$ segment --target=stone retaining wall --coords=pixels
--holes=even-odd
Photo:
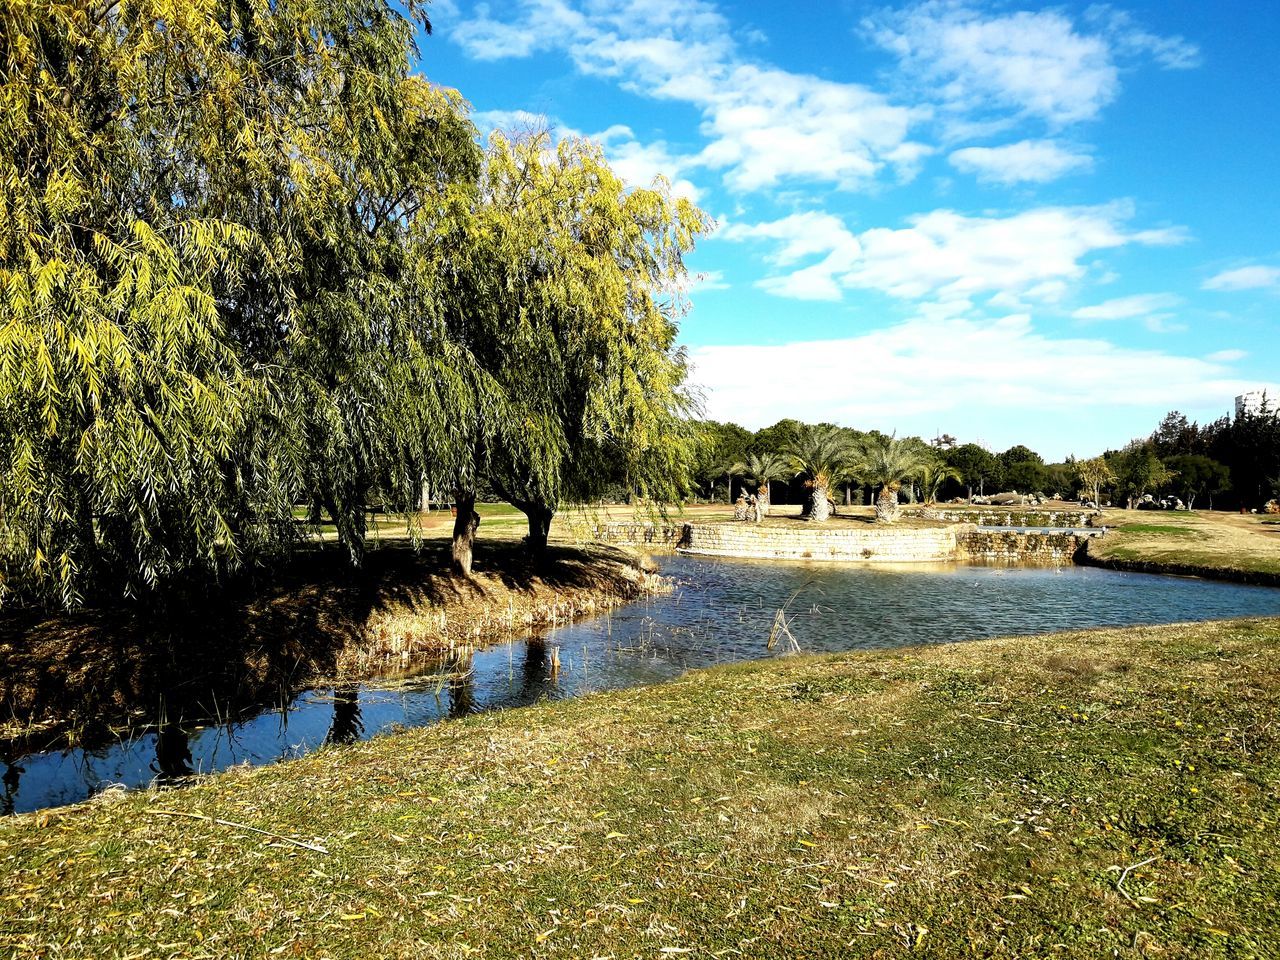
[[[657,523],[639,522],[612,522],[596,524],[592,530],[592,537],[597,540],[609,543],[674,548],[684,539],[686,529],[690,525],[680,522]]]
[[[1018,533],[1006,531],[983,531],[968,528],[958,536],[960,558],[971,561],[1041,564],[1072,564],[1088,538],[1062,533]]]
[[[759,526],[749,523],[687,524],[677,546],[680,552],[698,555],[766,559],[871,563],[988,562],[1071,564],[1085,539],[1069,534],[1047,534],[980,531],[972,523],[933,528],[883,527],[864,526],[859,528],[803,527],[790,528]]]
[[[998,510],[933,508],[930,515],[946,521],[977,524],[987,526],[1043,527],[1080,528],[1095,525],[1100,514],[1093,511]]]
[[[689,524],[687,537],[679,548],[682,552],[701,555],[769,559],[889,563],[948,562],[958,559],[958,534],[967,528],[959,526],[921,529],[864,527],[857,529],[757,526],[750,523],[723,523],[719,524]]]

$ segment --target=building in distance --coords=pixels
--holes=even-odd
[[[1235,397],[1235,415],[1236,419],[1246,416],[1259,416],[1266,412],[1273,416],[1280,412],[1275,399],[1269,397],[1266,390],[1254,390]]]

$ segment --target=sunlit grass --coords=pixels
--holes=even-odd
[[[1103,539],[1089,541],[1089,557],[1098,560],[1148,564],[1174,572],[1235,575],[1280,575],[1280,533],[1267,524],[1263,516],[1218,512],[1147,512],[1110,510],[1102,517],[1110,530]]]
[[[15,956],[239,955],[368,956],[1042,956],[1265,957],[1280,954],[1278,836],[1280,809],[1280,625],[1275,620],[1102,631],[814,658],[789,658],[694,673],[676,682],[451,722],[252,771],[237,771],[186,791],[130,796],[0,824],[0,951]],[[161,815],[161,810],[200,814],[226,823]]]

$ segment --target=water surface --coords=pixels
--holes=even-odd
[[[283,697],[283,702],[224,724],[194,724],[173,719],[143,734],[97,750],[46,751],[0,763],[0,812],[19,812],[74,802],[114,785],[138,788],[155,780],[215,771],[240,763],[260,764],[301,755],[324,744],[352,742],[395,728],[426,725],[453,716],[665,680],[693,668],[772,655],[765,647],[777,610],[785,606],[791,631],[804,652],[890,648],[914,643],[959,641],[1009,634],[1251,616],[1280,616],[1280,589],[1076,567],[1048,568],[957,566],[886,568],[723,560],[674,556],[660,559],[660,566],[679,583],[674,592],[539,637],[489,648],[456,663],[436,665],[411,681],[313,689]],[[559,671],[551,664],[558,649]]]

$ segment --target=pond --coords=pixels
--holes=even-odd
[[[659,559],[663,572],[677,581],[676,591],[538,637],[484,649],[460,661],[436,665],[409,680],[309,689],[256,712],[229,708],[233,721],[221,723],[159,722],[141,735],[94,750],[47,751],[9,759],[0,775],[0,812],[21,812],[75,802],[114,786],[136,787],[243,764],[262,764],[302,755],[327,743],[346,743],[402,727],[425,726],[449,717],[665,680],[692,668],[778,655],[789,646],[783,641],[772,653],[765,648],[777,611],[785,605],[792,634],[804,652],[844,651],[1085,628],[1280,614],[1280,589],[1117,572],[1085,567],[1021,568],[953,565],[896,569],[715,560],[676,556]]]

